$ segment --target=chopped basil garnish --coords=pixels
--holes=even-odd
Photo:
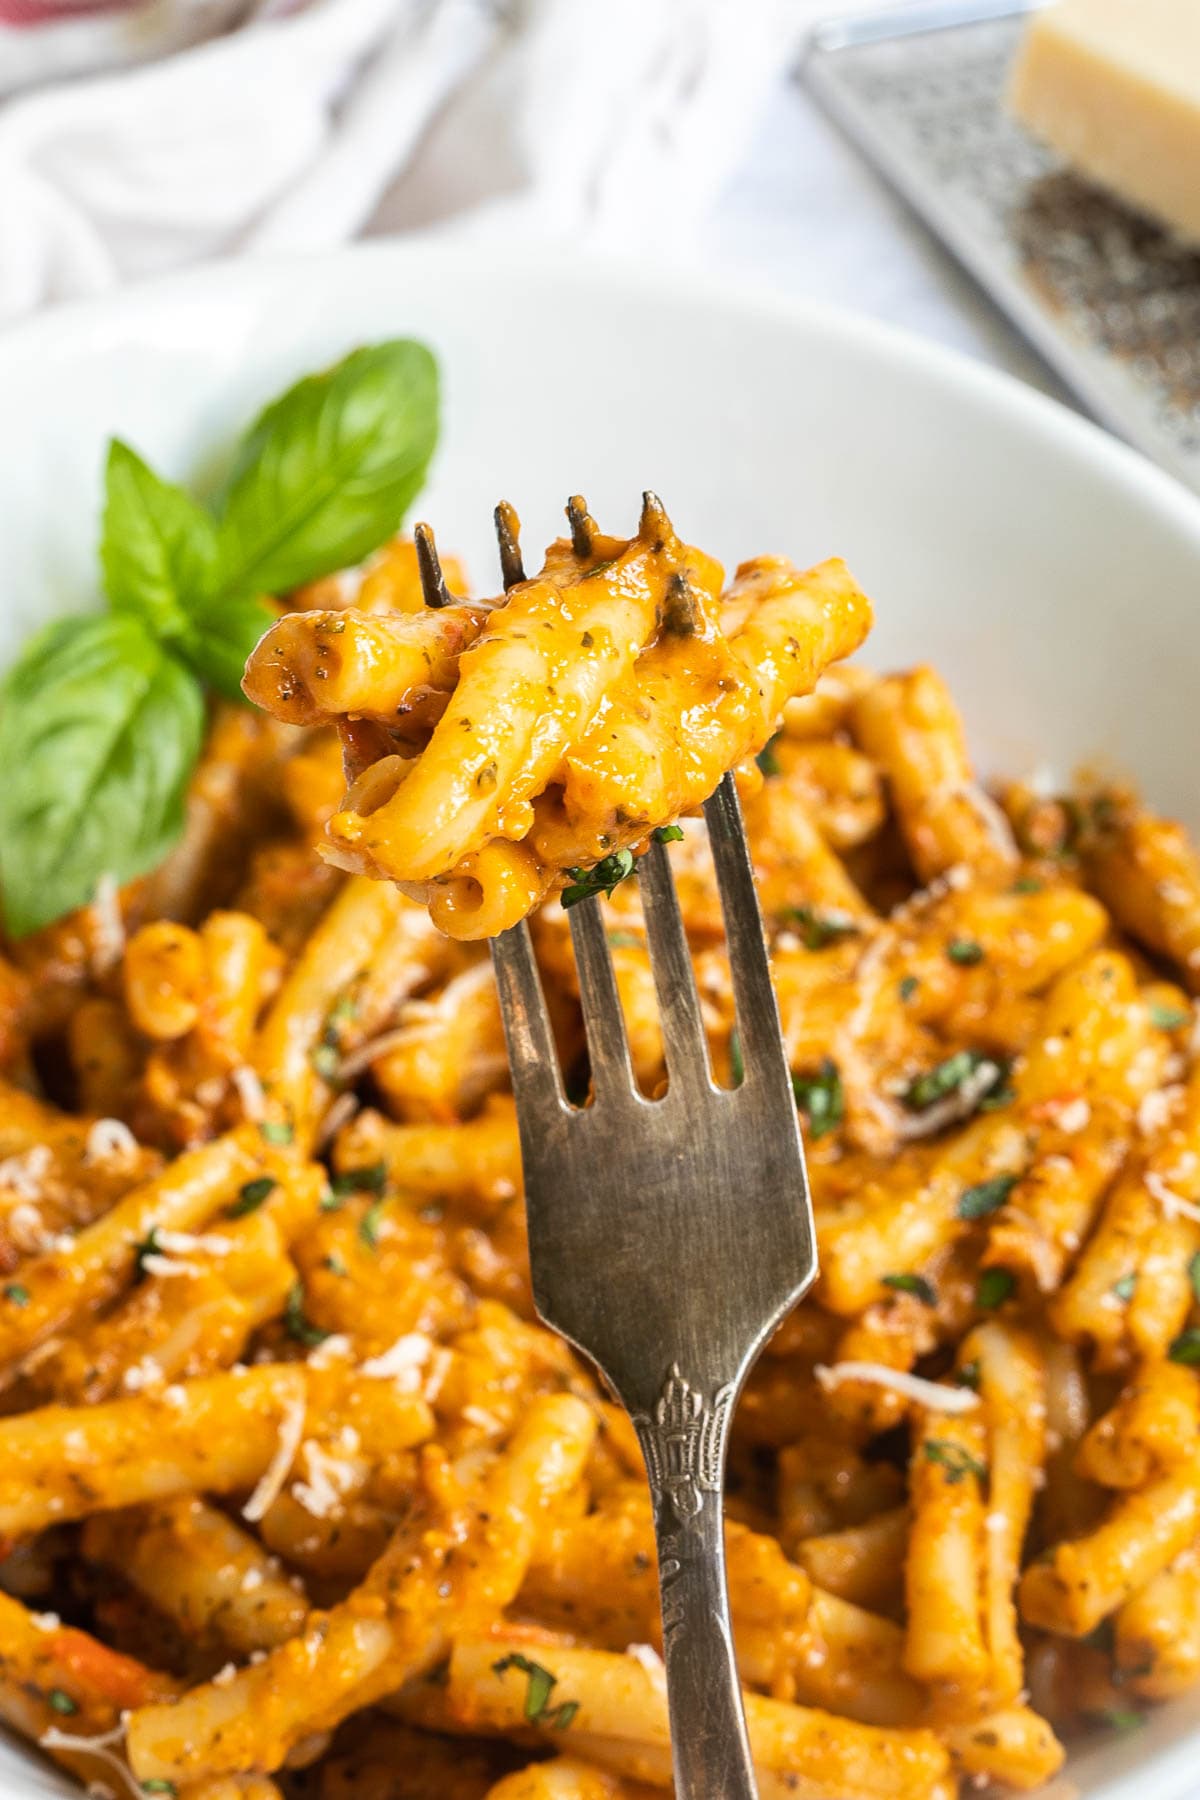
[[[926,1460],[945,1469],[947,1481],[952,1485],[957,1485],[969,1475],[974,1475],[982,1484],[987,1478],[987,1466],[959,1444],[949,1440],[926,1440],[924,1447]]]
[[[27,1287],[19,1283],[9,1283],[4,1288],[4,1297],[16,1306],[21,1307],[28,1305],[31,1297]]]
[[[985,953],[982,945],[972,939],[956,938],[947,943],[945,951],[947,958],[958,966],[968,967],[977,965],[983,961]]]
[[[565,910],[589,898],[599,895],[609,895],[632,873],[635,861],[632,851],[623,848],[607,856],[590,869],[571,867],[566,872],[571,878],[571,883],[561,893],[561,904]]]
[[[755,758],[756,763],[760,771],[767,777],[778,776],[781,772],[781,768],[775,753],[775,747],[781,734],[777,731],[767,742]]]
[[[1152,1004],[1149,1009],[1150,1022],[1157,1028],[1169,1032],[1177,1030],[1190,1023],[1190,1014],[1179,1008],[1158,1004]]]
[[[368,1192],[378,1196],[383,1194],[387,1181],[387,1164],[382,1160],[374,1164],[356,1167],[336,1175],[331,1182],[331,1194],[339,1202],[357,1192]]]
[[[386,1198],[379,1198],[372,1202],[359,1223],[358,1234],[362,1242],[373,1251],[379,1244],[379,1229],[383,1213],[387,1203]]]
[[[965,1049],[956,1052],[912,1081],[902,1096],[905,1105],[911,1109],[920,1111],[958,1091],[969,1078],[987,1064],[995,1069],[994,1085],[1002,1080],[1004,1071],[999,1063],[981,1051]]]
[[[818,1075],[809,1077],[793,1076],[793,1089],[798,1106],[807,1114],[809,1122],[809,1135],[815,1141],[837,1129],[844,1117],[844,1093],[839,1072],[835,1063],[829,1058],[824,1058]]]
[[[1168,1359],[1176,1363],[1188,1366],[1200,1366],[1200,1329],[1189,1327],[1179,1334],[1171,1343],[1168,1350]]]
[[[332,1083],[336,1081],[341,1061],[341,1053],[336,1042],[321,1042],[313,1048],[310,1058],[313,1069],[324,1081]]]
[[[134,1277],[135,1283],[145,1279],[148,1272],[145,1266],[146,1259],[150,1256],[163,1254],[158,1241],[158,1228],[156,1224],[150,1227],[145,1238],[136,1243],[134,1247]]]
[[[527,1675],[527,1686],[523,1713],[529,1722],[561,1730],[568,1729],[578,1712],[580,1703],[576,1701],[563,1702],[551,1708],[550,1699],[558,1678],[541,1665],[517,1652],[502,1658],[492,1665],[494,1673],[502,1675],[512,1667]]]
[[[260,1127],[261,1134],[265,1141],[277,1145],[291,1144],[294,1139],[294,1129],[289,1121],[263,1121]]]
[[[651,833],[653,841],[664,844],[676,841],[682,841],[684,837],[684,832],[681,826],[677,824],[657,828]]]
[[[885,1274],[881,1279],[882,1284],[896,1291],[911,1294],[928,1307],[935,1307],[937,1303],[936,1291],[930,1282],[921,1275],[912,1273]]]
[[[308,1346],[317,1346],[329,1336],[329,1332],[315,1325],[307,1318],[304,1308],[304,1285],[298,1279],[290,1289],[286,1301],[284,1318],[287,1332],[295,1340]]]
[[[1099,1716],[1102,1723],[1120,1733],[1128,1733],[1141,1728],[1145,1722],[1145,1715],[1133,1707],[1112,1707],[1104,1710]]]
[[[53,1711],[63,1716],[69,1716],[78,1712],[79,1708],[75,1700],[61,1688],[50,1688],[47,1694],[47,1701]]]
[[[976,1303],[979,1308],[989,1310],[997,1308],[1010,1298],[1016,1287],[1015,1276],[1007,1269],[996,1267],[982,1270],[977,1283]]]
[[[832,909],[820,912],[808,905],[787,908],[780,916],[780,921],[795,931],[808,950],[819,950],[850,936],[859,935],[860,925],[848,914]]]
[[[959,1219],[974,1221],[986,1217],[1000,1208],[1006,1201],[1020,1178],[1015,1174],[1003,1174],[988,1179],[965,1189],[959,1198],[956,1209]]]
[[[268,1176],[262,1176],[246,1183],[240,1188],[238,1197],[227,1209],[227,1217],[236,1218],[244,1216],[257,1210],[265,1201],[277,1185],[275,1178]]]
[[[1136,1290],[1137,1278],[1136,1272],[1132,1272],[1122,1277],[1112,1285],[1112,1293],[1123,1302],[1131,1300]]]

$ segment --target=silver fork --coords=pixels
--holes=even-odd
[[[636,1088],[603,920],[596,899],[584,900],[569,912],[592,1071],[591,1104],[572,1106],[565,1095],[528,928],[522,924],[492,942],[520,1130],[534,1298],[541,1318],[592,1359],[630,1414],[640,1440],[653,1498],[677,1800],[755,1800],[756,1794],[734,1655],[725,1570],[722,1499],[729,1424],[748,1369],[771,1331],[817,1274],[813,1218],[793,1095],[736,789],[728,775],[704,808],[723,905],[743,1070],[739,1086],[724,1090],[713,1081],[693,972],[665,846],[656,841],[636,865],[665,1043],[669,1085],[664,1098],[647,1101]]]

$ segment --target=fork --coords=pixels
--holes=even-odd
[[[594,897],[569,911],[593,1081],[590,1104],[570,1105],[566,1096],[527,924],[523,923],[491,941],[519,1123],[534,1300],[541,1318],[592,1360],[631,1416],[641,1444],[653,1500],[675,1788],[678,1800],[755,1800],[756,1792],[734,1654],[725,1569],[722,1496],[730,1419],[749,1368],[770,1332],[816,1278],[815,1234],[796,1110],[736,789],[728,774],[704,808],[721,897],[741,1050],[742,1080],[728,1090],[714,1083],[695,982],[665,845],[655,840],[636,866],[667,1056],[668,1086],[663,1098],[647,1099],[636,1088],[603,919]]]

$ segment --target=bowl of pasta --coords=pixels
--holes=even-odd
[[[11,1796],[165,1794],[184,1800],[651,1800],[671,1783],[649,1500],[633,1428],[582,1361],[538,1322],[530,1296],[516,1127],[487,938],[528,916],[574,1105],[589,1102],[569,907],[598,898],[639,1085],[652,1098],[668,1080],[634,868],[655,835],[671,855],[717,1081],[737,1085],[741,1056],[713,873],[695,813],[729,768],[740,791],[815,1202],[822,1274],[753,1370],[734,1423],[727,1498],[731,1612],[763,1800],[946,1800],[976,1790],[1098,1800],[1191,1796],[1200,1721],[1200,832],[1194,675],[1200,663],[1200,506],[1132,453],[1018,385],[872,324],[619,267],[375,245],[310,263],[218,267],[37,321],[0,342],[10,454],[0,472],[0,1371],[0,1787]]]

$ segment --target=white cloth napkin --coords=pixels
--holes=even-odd
[[[439,228],[554,237],[599,247],[682,255],[695,245],[704,215],[744,152],[774,81],[791,65],[806,22],[846,0],[378,0],[126,0],[123,9],[50,22],[0,25],[0,318],[219,253],[322,249],[363,231]],[[0,21],[20,15],[21,0],[0,0]]]

